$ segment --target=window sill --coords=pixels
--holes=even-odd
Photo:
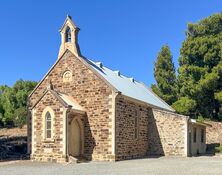
[[[41,142],[46,143],[55,143],[55,140],[53,139],[45,139]]]

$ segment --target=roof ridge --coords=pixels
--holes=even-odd
[[[162,99],[156,94],[152,91],[150,87],[149,87],[143,82],[137,80],[131,77],[129,77],[123,74],[120,76],[112,69],[103,65],[102,68],[98,66],[95,61],[94,61],[90,59],[86,58],[92,67],[117,89],[126,96],[139,100],[143,101],[148,104],[150,104],[159,108],[164,109],[168,111],[172,111],[175,112],[175,110]],[[123,79],[118,79],[117,77],[121,77]]]
[[[114,70],[104,65],[103,62],[99,61],[94,62],[96,61],[92,61],[92,59],[85,58],[88,60],[94,64],[94,65],[98,66],[97,63],[102,63],[102,67],[104,67],[114,72],[114,73],[118,71],[119,72],[123,72],[121,71],[118,69],[119,70]],[[133,79],[135,80],[133,81],[141,84],[141,81],[140,81],[136,79],[132,76],[125,75],[121,73],[120,75],[128,79],[134,78]]]

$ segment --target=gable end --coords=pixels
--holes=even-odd
[[[104,78],[97,72],[92,68],[83,56],[79,56],[73,53],[68,49],[66,49],[66,50],[62,56],[58,59],[57,60],[54,64],[45,75],[37,85],[31,93],[30,92],[29,98],[31,98],[34,93],[45,79],[50,73],[59,62],[64,56],[64,55],[69,54],[71,54],[81,61],[86,67],[90,70],[99,78],[104,82],[115,92],[120,92],[113,86]]]

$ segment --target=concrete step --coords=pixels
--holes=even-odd
[[[88,161],[83,157],[81,156],[77,157],[69,156],[69,163],[73,163],[74,164],[79,163],[83,163]]]
[[[69,161],[68,159],[69,163],[75,164],[78,163],[78,159],[72,156],[69,156]]]

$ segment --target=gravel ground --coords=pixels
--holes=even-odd
[[[40,163],[28,161],[5,162],[0,163],[0,174],[3,175],[66,175],[150,175],[148,174],[155,175],[222,175],[222,158],[218,157],[203,157],[185,158],[166,157],[158,158],[141,159],[124,161],[116,162],[94,162],[75,164],[67,164],[45,163]]]

